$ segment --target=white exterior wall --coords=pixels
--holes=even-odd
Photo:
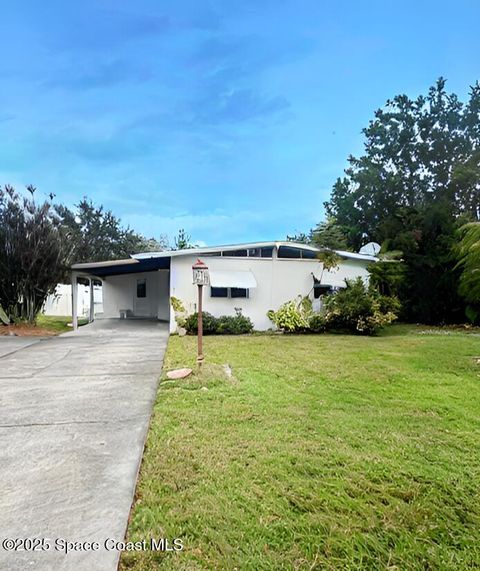
[[[322,263],[316,260],[296,259],[221,257],[200,256],[211,270],[234,271],[252,271],[258,286],[249,290],[250,298],[210,298],[210,286],[204,286],[203,309],[215,316],[235,314],[235,308],[241,308],[244,315],[250,317],[256,330],[265,330],[271,328],[272,324],[265,314],[271,309],[276,310],[284,303],[295,298],[299,295],[304,296],[309,294],[313,299],[313,284],[312,271],[319,280],[322,270]],[[192,266],[198,256],[171,257],[170,282],[170,295],[180,298],[189,314],[197,310],[197,286],[192,285]],[[367,266],[370,262],[358,260],[343,259],[337,271],[330,272],[325,271],[322,278],[322,284],[341,287],[345,285],[345,279],[352,279],[358,277],[368,280]],[[173,333],[176,328],[173,312],[171,309],[170,329]]]
[[[72,316],[72,286],[69,284],[58,284],[54,294],[48,296],[43,309],[44,314],[50,316]],[[78,284],[77,301],[77,316],[80,317],[88,316],[89,312],[90,300],[89,286]],[[102,290],[101,286],[94,286],[94,296],[95,314],[102,313]]]
[[[104,306],[103,317],[112,318],[120,317],[120,310],[129,310],[132,316],[157,318],[161,320],[168,320],[170,312],[169,305],[169,270],[164,270],[127,274],[109,276],[103,278],[103,292]],[[146,279],[146,298],[136,299],[138,279]]]

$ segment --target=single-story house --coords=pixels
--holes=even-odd
[[[319,250],[312,246],[293,242],[275,241],[157,252],[140,253],[122,260],[76,264],[72,266],[72,307],[74,327],[76,327],[76,291],[78,278],[88,278],[91,284],[101,281],[103,292],[103,311],[100,317],[111,318],[152,318],[169,322],[171,333],[177,329],[171,297],[180,300],[188,314],[197,310],[197,288],[192,282],[192,265],[200,258],[209,268],[210,285],[203,288],[203,310],[215,315],[234,315],[237,309],[250,318],[256,330],[267,330],[273,326],[267,316],[268,309],[277,310],[283,303],[301,296],[310,296],[312,301],[320,299],[323,294],[345,286],[345,280],[359,277],[368,281],[367,266],[378,259],[372,253],[337,251],[340,261],[337,269],[327,271],[317,257]],[[94,320],[93,286],[89,318]]]

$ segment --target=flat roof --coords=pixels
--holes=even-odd
[[[179,250],[168,250],[157,252],[147,252],[135,254],[126,259],[95,262],[76,263],[72,265],[71,269],[81,272],[82,270],[93,275],[102,276],[112,275],[118,273],[128,273],[146,271],[151,271],[157,269],[167,269],[171,258],[182,256],[200,256],[214,253],[248,249],[286,246],[284,247],[298,248],[315,252],[325,251],[325,249],[298,242],[284,241],[265,241],[263,242],[255,242],[185,249]],[[379,259],[375,256],[340,250],[334,250],[342,258],[374,262]]]
[[[218,251],[223,251],[269,247],[276,247],[283,246],[300,248],[316,252],[324,251],[325,249],[302,243],[289,241],[266,241],[264,242],[256,242],[205,247],[184,249],[180,250],[168,250],[157,252],[149,252],[133,254],[132,258],[139,260],[151,258],[170,257],[193,255],[198,255],[214,253]],[[379,258],[371,255],[339,250],[334,250],[338,255],[344,258],[348,258],[369,261],[375,261]]]

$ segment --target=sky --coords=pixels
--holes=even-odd
[[[173,236],[183,227],[196,243],[213,245],[285,238],[287,234],[306,231],[324,218],[323,204],[346,165],[348,157],[362,152],[362,129],[386,100],[402,92],[413,97],[426,92],[439,76],[447,78],[447,87],[465,100],[470,86],[480,78],[480,3],[476,0],[369,1],[365,0],[256,0],[186,1],[150,0],[14,1],[0,0],[0,181],[20,188],[33,183],[41,195],[56,194],[56,200],[72,206],[85,196],[111,210],[134,229],[150,237]]]

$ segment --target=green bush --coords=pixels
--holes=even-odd
[[[347,281],[347,287],[334,294],[324,297],[324,307],[322,313],[313,313],[311,301],[307,298],[290,301],[284,304],[276,311],[271,310],[267,314],[270,320],[281,330],[292,333],[308,332],[317,333],[322,333],[326,331],[344,331],[357,334],[372,335],[381,328],[395,320],[400,310],[400,303],[397,298],[381,295],[374,289],[366,286],[361,278],[351,281]]]
[[[309,319],[311,315],[312,309],[311,301],[307,298],[303,298],[299,301],[293,300],[285,303],[276,311],[270,310],[267,314],[268,318],[276,325],[278,329],[291,333],[298,332],[308,331],[309,327]]]
[[[244,316],[239,312],[234,316],[222,316],[217,318],[207,312],[203,312],[203,333],[206,335],[212,334],[231,335],[247,334],[253,332],[253,324],[250,318]],[[184,326],[188,334],[197,334],[198,330],[198,313],[194,313],[186,318]]]
[[[203,322],[203,335],[215,334],[217,332],[217,328],[218,320],[214,316],[207,312],[202,312]],[[196,312],[186,318],[184,325],[185,328],[189,334],[197,334],[198,330],[198,313]]]
[[[353,333],[371,335],[384,326],[389,324],[396,319],[400,308],[400,304],[397,299],[379,295],[376,291],[367,287],[360,277],[355,280],[345,282],[348,286],[334,295],[327,297],[324,302],[325,312],[324,316],[327,324],[327,329],[342,330]]]
[[[310,316],[308,327],[310,332],[317,333],[322,333],[326,331],[328,325],[324,313],[315,313]]]
[[[240,314],[233,316],[222,316],[217,319],[217,334],[230,334],[234,335],[251,333],[253,330],[253,323],[249,318],[244,316]]]

